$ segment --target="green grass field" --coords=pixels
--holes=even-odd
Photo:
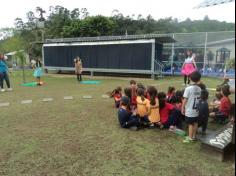
[[[113,100],[100,97],[117,86],[125,87],[129,85],[129,78],[94,77],[93,79],[102,81],[99,85],[82,85],[77,83],[74,77],[66,75],[48,75],[43,77],[45,85],[41,87],[24,87],[20,86],[22,78],[20,73],[13,72],[11,75],[11,81],[13,85],[14,91],[10,92],[0,93],[0,103],[6,102],[10,102],[10,107],[0,107],[0,175],[10,175],[14,176],[19,175],[50,175],[109,176],[159,176],[180,175],[189,176],[227,176],[234,175],[234,166],[233,162],[220,162],[212,160],[207,156],[200,152],[200,142],[188,145],[182,143],[182,138],[175,135],[166,130],[152,129],[145,129],[136,132],[122,129],[118,125],[116,109],[113,108]],[[173,85],[178,89],[182,89],[182,77],[167,77],[161,80],[141,79],[135,79],[146,85],[156,85],[159,91],[166,91],[169,85]],[[209,88],[215,88],[222,80],[210,78],[204,78],[203,81]],[[33,100],[32,104],[24,105],[20,104],[20,100],[26,100],[29,99]],[[32,73],[27,72],[27,82],[33,81]],[[42,102],[42,98],[54,98],[53,102]],[[63,96],[73,96],[75,100],[64,100]],[[92,95],[93,99],[83,99],[82,95]],[[211,91],[212,97],[215,91]],[[90,77],[85,77],[85,79],[90,79]]]

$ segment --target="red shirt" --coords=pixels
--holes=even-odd
[[[113,95],[115,101],[119,101],[121,99],[122,95],[119,93],[117,93]]]
[[[131,105],[132,105],[136,106],[137,104],[136,98],[137,98],[136,92],[136,88],[135,87],[131,87],[132,91],[131,95],[132,93],[131,98]]]
[[[131,101],[132,106],[133,105],[137,105],[137,101],[136,100],[137,96],[132,96]]]
[[[165,107],[161,109],[160,108],[160,113],[161,123],[164,124],[168,121],[170,113],[174,108],[174,106],[173,105],[169,103],[165,103]]]
[[[181,110],[182,108],[182,103],[177,103],[174,105],[176,109]]]
[[[146,97],[150,102],[151,98],[149,94],[146,94]]]
[[[225,96],[220,100],[221,104],[220,102],[220,106],[219,110],[224,113],[225,116],[229,116],[230,111],[231,107],[231,103],[232,104],[230,99],[228,98],[230,97],[225,97]]]

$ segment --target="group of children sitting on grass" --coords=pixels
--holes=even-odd
[[[200,82],[201,76],[199,72],[195,71],[190,76],[192,83],[183,90],[177,90],[173,87],[169,87],[167,94],[164,92],[160,92],[153,86],[145,87],[142,83],[137,83],[133,80],[130,81],[130,86],[124,89],[124,95],[122,92],[122,88],[118,87],[113,91],[111,95],[114,99],[116,108],[118,108],[118,118],[121,128],[129,128],[135,130],[146,127],[152,128],[154,127],[165,128],[172,131],[183,128],[183,122],[188,125],[188,136],[184,139],[183,143],[189,143],[195,140],[198,128],[198,127],[202,126],[202,134],[206,133],[209,116],[218,122],[225,122],[229,117],[232,104],[229,98],[230,93],[229,88],[227,85],[219,87],[217,90],[216,97],[219,98],[209,105],[208,104],[208,98],[209,94],[204,84]]]

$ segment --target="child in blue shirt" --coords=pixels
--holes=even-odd
[[[118,119],[121,127],[124,128],[128,128],[138,130],[138,126],[139,122],[137,117],[131,113],[128,109],[129,103],[130,101],[128,97],[124,96],[121,99],[121,105],[118,111]]]

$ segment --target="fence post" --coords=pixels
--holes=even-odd
[[[205,42],[204,53],[204,57],[203,70],[203,75],[205,75],[206,59],[207,59],[207,44],[208,34],[206,31],[205,38]]]
[[[174,43],[172,43],[172,50],[171,63],[171,73],[173,76],[173,69],[174,55]],[[174,40],[175,36],[173,32],[173,36],[172,36]]]

